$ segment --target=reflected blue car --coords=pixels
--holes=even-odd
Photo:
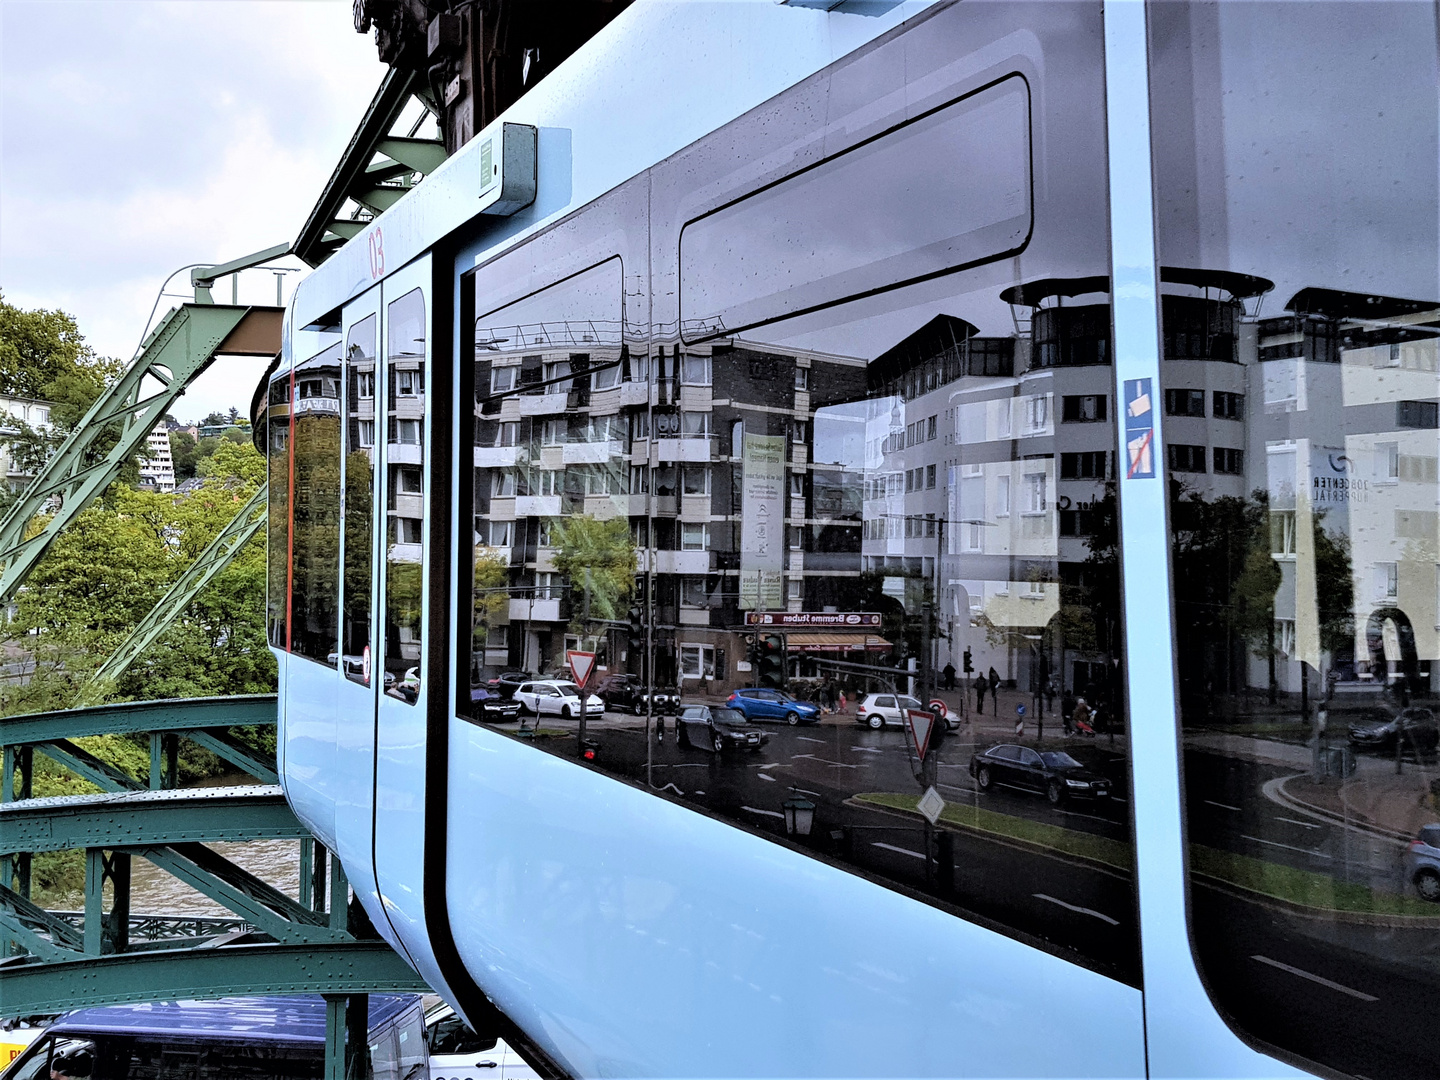
[[[820,715],[819,707],[811,703],[799,701],[780,691],[764,688],[735,690],[727,700],[727,706],[740,712],[750,721],[784,722],[793,726],[802,723],[817,723]]]

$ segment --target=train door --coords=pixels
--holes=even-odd
[[[379,340],[382,362],[375,390],[384,432],[379,491],[381,512],[376,515],[380,587],[374,619],[379,632],[370,670],[376,694],[373,847],[381,908],[412,962],[428,950],[413,947],[426,939],[421,904],[413,902],[424,873],[421,850],[425,781],[424,759],[426,699],[430,691],[423,652],[424,600],[428,580],[427,453],[430,439],[426,395],[432,327],[431,261],[428,255],[386,279],[381,285]],[[421,970],[437,986],[435,973]]]
[[[371,899],[371,911],[379,910],[372,855],[374,798],[375,714],[377,693],[382,681],[375,659],[379,649],[375,612],[377,591],[375,543],[379,486],[377,426],[381,419],[377,395],[381,289],[376,286],[347,306],[342,319],[345,424],[342,432],[343,482],[341,618],[340,666],[343,677],[337,690],[336,775],[345,779],[335,789],[335,848],[357,892]]]
[[[283,572],[285,615],[279,641],[286,655],[286,787],[294,807],[322,836],[333,830],[330,766],[335,745],[338,621],[339,552],[337,542],[340,513],[340,383],[341,345],[331,334],[312,335],[299,350],[300,360],[271,384],[285,404],[285,415],[273,417],[274,425],[284,424],[284,446],[271,458],[283,471],[283,546],[272,563]]]

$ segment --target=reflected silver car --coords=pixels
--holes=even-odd
[[[1440,823],[1422,826],[1416,839],[1411,842],[1404,856],[1406,878],[1414,885],[1421,898],[1434,902],[1440,902]]]

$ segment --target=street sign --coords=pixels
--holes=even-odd
[[[918,757],[922,762],[925,758],[931,734],[936,718],[933,713],[922,710],[906,710],[906,728],[910,735]]]
[[[566,650],[567,663],[577,686],[583,689],[594,667],[596,654],[592,652],[584,652],[573,650]]]
[[[936,825],[946,804],[934,786],[930,786],[918,802],[917,808],[932,826]]]

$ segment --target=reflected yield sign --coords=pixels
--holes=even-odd
[[[936,718],[933,713],[922,710],[906,710],[905,726],[910,735],[919,759],[923,761],[927,752],[930,737]]]
[[[579,687],[584,688],[595,664],[596,654],[592,652],[584,652],[573,650],[567,650],[567,662],[575,682]]]
[[[934,786],[929,786],[917,804],[917,808],[932,826],[937,823],[946,804]]]

